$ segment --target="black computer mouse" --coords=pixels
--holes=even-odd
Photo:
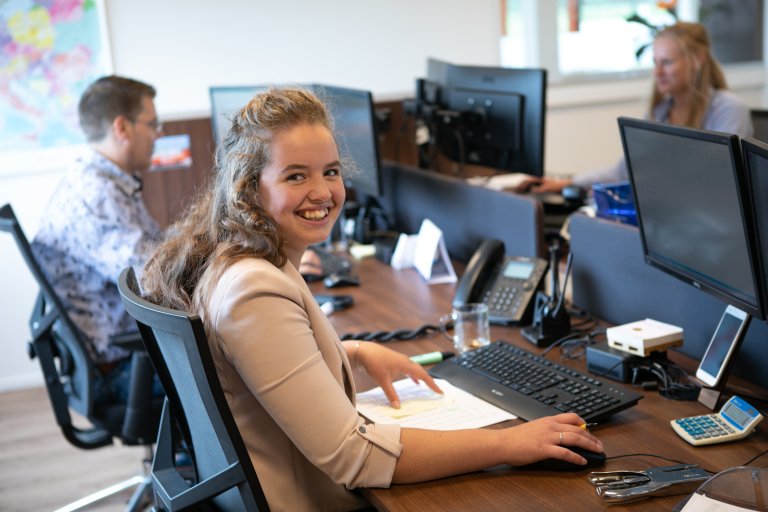
[[[543,469],[553,471],[576,471],[589,468],[600,467],[604,465],[606,460],[606,456],[604,452],[594,452],[578,447],[567,446],[568,449],[584,457],[588,462],[584,465],[573,463],[560,459],[546,459],[531,465],[532,468]]]
[[[323,281],[325,287],[329,288],[333,288],[345,286],[356,286],[360,284],[359,278],[355,276],[334,273],[327,276]]]
[[[335,295],[317,294],[313,294],[313,296],[318,303],[322,306],[323,304],[328,302],[332,303],[334,311],[339,311],[351,307],[354,303],[354,298],[349,295]]]

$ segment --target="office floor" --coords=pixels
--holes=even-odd
[[[66,505],[84,496],[136,475],[141,469],[141,461],[145,453],[142,447],[110,446],[94,450],[81,450],[69,444],[64,438],[55,422],[48,398],[43,387],[0,394],[0,510],[7,512],[50,511]],[[131,494],[131,489],[102,502],[84,509],[89,512],[110,512],[123,510]]]

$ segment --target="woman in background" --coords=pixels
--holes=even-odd
[[[217,173],[210,189],[194,204],[184,219],[169,229],[167,236],[146,267],[143,286],[148,298],[160,304],[197,313],[202,317],[221,384],[272,510],[355,510],[368,505],[354,489],[429,480],[504,464],[524,465],[550,457],[583,464],[587,461],[566,446],[602,451],[602,443],[580,426],[585,422],[575,414],[560,414],[503,430],[483,429],[440,432],[368,423],[356,412],[353,367],[362,368],[384,389],[393,406],[399,406],[391,381],[404,374],[441,392],[424,369],[401,354],[374,343],[341,341],[297,270],[306,246],[326,240],[346,198],[341,174],[348,171],[341,162],[327,109],[312,93],[299,89],[273,89],[258,95],[239,112],[217,155]]]
[[[705,27],[698,23],[678,22],[658,32],[653,42],[654,62],[653,75],[654,81],[647,119],[680,126],[730,133],[743,137],[752,136],[753,130],[749,107],[728,89],[725,77],[721,66],[712,54],[709,35]],[[527,179],[517,190],[521,192],[560,192],[566,186],[575,185],[587,188],[596,183],[620,181],[629,179],[626,165],[623,158],[616,164],[608,168],[567,179],[541,178]]]

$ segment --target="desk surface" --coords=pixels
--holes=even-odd
[[[367,489],[363,493],[378,510],[439,511],[471,510],[478,511],[552,511],[595,510],[605,507],[587,480],[588,470],[561,472],[515,469],[508,466],[420,484],[395,485],[388,489]],[[757,431],[743,441],[698,448],[689,445],[672,431],[668,421],[676,418],[708,413],[707,409],[696,401],[675,401],[664,399],[656,391],[648,391],[638,405],[615,415],[591,430],[603,441],[608,458],[631,454],[652,454],[699,465],[712,472],[743,464],[768,448],[768,422],[762,422]],[[350,294],[356,299],[354,307],[332,315],[331,320],[340,334],[414,328],[426,323],[437,324],[440,316],[448,312],[455,285],[427,285],[414,270],[397,271],[373,258],[356,264],[356,272],[361,278],[361,286],[326,290],[318,282],[311,285],[316,293]],[[440,332],[418,340],[389,342],[390,347],[409,355],[452,348],[449,342]],[[633,456],[608,461],[602,471],[622,469],[643,470],[649,467],[675,464],[652,456]],[[683,496],[672,496],[651,499],[625,505],[609,507],[613,511],[670,511]],[[535,352],[542,351],[522,339],[515,328],[491,326],[492,339],[504,339]],[[364,375],[358,374],[358,391],[368,389],[375,384]],[[567,360],[563,363],[586,372],[584,358],[575,361]],[[752,464],[759,467],[768,467],[768,454]],[[546,357],[559,361],[559,352],[554,350]],[[503,425],[513,425],[522,421],[516,420]]]

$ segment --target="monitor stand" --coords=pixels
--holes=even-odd
[[[711,410],[716,409],[724,387],[721,383],[717,388],[711,388],[702,386],[698,395],[697,400],[706,407]]]

